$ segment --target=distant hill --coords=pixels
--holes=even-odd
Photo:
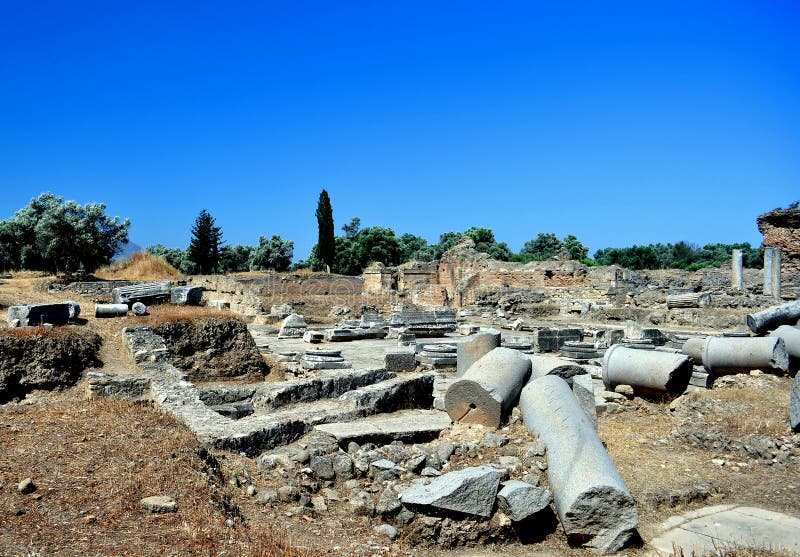
[[[114,256],[111,261],[116,261],[128,258],[135,253],[143,250],[143,247],[133,242],[129,241],[128,243],[123,245],[120,249]]]

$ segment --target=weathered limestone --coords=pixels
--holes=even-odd
[[[732,285],[733,289],[741,291],[744,290],[743,269],[743,251],[740,249],[734,249],[732,252]]]
[[[457,365],[457,348],[455,344],[447,343],[434,343],[432,344],[416,344],[419,351],[416,357],[417,361],[422,364],[426,364],[438,367],[451,367]]]
[[[114,288],[112,291],[112,303],[117,304],[124,303],[129,305],[137,301],[149,304],[164,301],[170,296],[170,289],[171,283],[167,281],[160,282],[152,282]]]
[[[768,336],[781,338],[784,342],[786,350],[789,356],[789,371],[796,371],[800,366],[800,329],[786,325],[782,325],[770,333]]]
[[[791,427],[794,432],[800,432],[800,373],[797,373],[794,379],[793,386],[790,397],[790,423]]]
[[[501,342],[501,334],[497,331],[478,333],[468,340],[463,341],[457,345],[457,363],[456,376],[461,377],[477,361],[486,354],[495,348],[499,347]]]
[[[531,379],[533,379],[547,375],[555,375],[569,381],[575,376],[587,373],[586,369],[579,365],[569,360],[553,356],[538,354],[532,354],[528,356],[531,362]]]
[[[502,487],[497,496],[499,510],[506,514],[513,522],[521,521],[544,509],[550,504],[552,497],[549,491],[520,480],[509,480],[502,483]]]
[[[357,421],[345,422],[337,422],[317,425],[314,429],[333,436],[340,445],[345,445],[350,442],[362,443],[369,442],[384,442],[399,441],[408,442],[434,439],[445,429],[451,425],[450,419],[444,412],[433,410],[403,410],[398,412],[365,417]]]
[[[667,309],[680,308],[695,308],[706,307],[711,304],[711,298],[710,293],[704,292],[697,293],[689,293],[668,295],[666,298]]]
[[[606,351],[603,361],[603,381],[607,389],[611,391],[618,385],[629,385],[639,391],[660,394],[666,393],[679,394],[684,392],[689,382],[692,371],[692,362],[689,356],[652,350],[653,351],[638,350],[619,345],[614,345]]]
[[[684,343],[681,350],[683,354],[690,356],[695,364],[702,364],[703,362],[702,357],[707,337],[697,337],[695,338],[688,338]]]
[[[553,329],[542,327],[533,331],[533,347],[536,353],[557,351],[563,346],[565,342],[580,342],[583,338],[583,330],[574,328]]]
[[[301,365],[306,369],[312,370],[335,369],[347,369],[352,367],[352,363],[342,358],[340,350],[326,349],[324,350],[309,350],[304,352],[300,359]]]
[[[778,370],[784,372],[789,370],[789,360],[784,341],[777,337],[751,337],[745,338],[709,337],[706,341],[702,358],[704,367],[712,374],[735,373],[758,369],[766,371]]]
[[[99,318],[106,317],[118,317],[127,315],[129,309],[127,304],[95,304],[95,317]]]
[[[499,427],[503,415],[516,400],[520,391],[530,375],[531,363],[529,358],[514,350],[500,347],[493,350],[476,362],[461,378],[450,385],[445,396],[445,407],[452,420],[480,424],[491,427]]]
[[[772,296],[779,299],[781,295],[781,253],[779,249],[770,247],[764,248],[764,274],[763,295]]]
[[[592,424],[597,430],[597,408],[595,395],[593,378],[588,374],[583,375],[576,375],[571,378],[572,382],[572,392]]]
[[[304,341],[308,343],[315,344],[321,343],[324,339],[324,333],[321,331],[307,329],[304,333],[302,337]]]
[[[13,326],[35,326],[47,323],[55,325],[65,324],[69,321],[78,317],[80,313],[80,307],[78,303],[73,301],[68,301],[64,302],[22,305],[9,307],[7,313],[7,322]]]
[[[598,357],[600,355],[593,343],[576,341],[566,341],[559,350],[561,355],[580,360],[586,360]]]
[[[570,543],[609,553],[621,549],[633,536],[638,526],[638,515],[633,497],[629,493],[597,434],[564,380],[554,376],[545,376],[532,381],[523,389],[520,404],[526,426],[534,434],[539,436],[547,447],[548,463],[548,477],[560,521]]]
[[[747,325],[753,333],[760,335],[775,329],[781,325],[794,325],[800,318],[800,300],[799,300],[771,307],[759,312],[747,315]]]
[[[299,314],[293,313],[286,317],[282,324],[277,338],[302,338],[307,328],[307,324],[303,316]]]
[[[137,316],[143,316],[147,314],[148,307],[144,303],[140,302],[134,302],[131,307],[131,311]]]
[[[395,351],[387,352],[384,357],[385,365],[387,371],[397,372],[408,371],[414,371],[416,367],[416,354],[412,351],[407,350],[403,351]]]
[[[442,336],[449,332],[455,332],[457,327],[456,316],[455,310],[445,309],[440,310],[420,311],[417,312],[409,311],[394,313],[390,316],[389,325],[394,328],[403,327],[409,332],[421,337],[431,337]]]
[[[204,287],[195,285],[191,286],[187,285],[188,286],[178,286],[172,289],[170,296],[171,303],[177,305],[199,305],[201,304]]]
[[[427,485],[418,483],[400,492],[398,496],[402,503],[413,508],[420,508],[430,507],[484,517],[490,517],[500,482],[500,471],[490,466],[477,466],[451,472],[434,479]]]

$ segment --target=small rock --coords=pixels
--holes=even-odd
[[[396,528],[388,524],[381,524],[373,529],[374,533],[378,535],[384,535],[388,537],[393,540],[396,539],[399,534]]]
[[[517,480],[511,480],[503,483],[503,487],[497,495],[498,507],[502,512],[509,516],[512,521],[520,521],[542,510],[547,507],[552,499],[550,492],[544,489],[530,485],[529,483]]]
[[[336,478],[333,461],[329,456],[312,456],[310,459],[310,467],[319,478],[326,480],[330,480]]]
[[[26,509],[20,508],[14,508],[16,509],[12,509],[11,514],[14,516],[21,516],[27,513]]]
[[[443,442],[438,445],[436,449],[436,453],[439,458],[442,462],[447,462],[451,457],[455,451],[455,444],[451,442]]]
[[[263,505],[270,504],[274,502],[278,499],[278,492],[274,489],[265,489],[260,492],[257,501],[258,503]]]
[[[320,496],[315,496],[311,498],[311,504],[315,511],[320,512],[324,512],[328,510],[324,497]]]
[[[400,501],[391,489],[387,487],[381,494],[376,505],[376,513],[379,515],[384,515],[391,514],[399,510],[402,506]]]
[[[523,481],[533,486],[539,486],[540,482],[540,478],[538,475],[534,474],[525,474],[527,475],[523,475],[522,480]]]
[[[300,493],[298,488],[294,486],[288,485],[280,486],[277,491],[278,499],[283,502],[289,502],[298,500],[300,496]]]
[[[430,467],[426,467],[421,471],[420,475],[426,477],[437,477],[442,475],[442,473],[438,470],[434,468]]]
[[[614,390],[614,392],[623,396],[629,399],[633,398],[635,393],[633,387],[629,385],[617,385]]]
[[[546,452],[546,448],[544,443],[540,440],[536,440],[527,444],[525,450],[525,454],[530,457],[540,456],[544,456]]]
[[[485,437],[481,444],[483,447],[496,448],[501,447],[505,445],[509,442],[509,438],[507,436],[490,432]]]
[[[324,488],[321,492],[326,499],[330,501],[340,501],[341,499],[338,492],[334,489],[330,488]]]
[[[256,495],[257,491],[255,486],[251,484],[250,486],[249,484],[246,491],[248,496],[252,497]]]
[[[370,517],[375,513],[375,504],[371,496],[365,491],[361,490],[354,494],[348,502],[354,515]]]
[[[172,497],[166,496],[152,496],[140,500],[140,506],[144,509],[154,513],[162,513],[177,512],[178,508],[177,502]]]
[[[30,477],[22,480],[17,486],[18,492],[22,494],[26,494],[34,492],[38,488]]]
[[[294,462],[302,464],[308,462],[310,458],[310,453],[306,450],[302,449],[291,455],[290,459]]]
[[[712,463],[716,465],[721,467],[725,465],[726,463],[727,462],[723,459],[712,459]]]
[[[352,442],[349,442],[347,447],[347,451],[349,454],[353,454],[357,453],[360,449],[361,448],[356,442],[350,441]]]
[[[343,484],[346,489],[352,490],[355,489],[359,487],[359,481],[355,479],[351,479],[346,481]]]
[[[341,481],[345,481],[353,478],[353,463],[349,455],[345,454],[338,454],[333,459],[333,468],[336,478]]]

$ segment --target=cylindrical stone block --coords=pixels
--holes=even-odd
[[[799,300],[771,307],[756,313],[747,315],[747,326],[756,334],[764,334],[775,329],[781,325],[794,325],[800,318],[800,300]]]
[[[493,332],[482,332],[475,335],[470,339],[460,343],[457,346],[457,371],[456,375],[459,377],[463,376],[466,372],[475,362],[495,348],[499,347],[501,342],[501,336],[500,332],[491,331]]]
[[[587,374],[586,369],[574,362],[553,356],[537,354],[528,355],[532,365],[531,374],[531,380],[548,375],[554,375],[566,380],[569,380],[576,375]]]
[[[500,347],[493,350],[474,363],[461,378],[451,384],[445,395],[445,408],[452,420],[468,423],[476,423],[491,427],[499,427],[503,415],[515,401],[530,374],[531,362],[524,354],[512,349]]]
[[[634,390],[657,394],[662,394],[666,393],[677,394],[683,393],[688,385],[692,372],[692,360],[684,354],[678,354],[656,351],[631,349],[620,345],[614,345],[606,351],[603,361],[603,380],[607,389],[612,390],[618,385],[630,385]]]
[[[128,311],[128,304],[95,304],[95,317],[117,317],[126,315]]]
[[[718,374],[744,372],[756,369],[768,371],[779,370],[784,372],[788,371],[789,365],[788,355],[783,339],[776,337],[752,337],[744,338],[709,337],[706,341],[703,353],[703,364],[709,373]]]
[[[711,299],[710,293],[690,293],[669,295],[666,297],[666,301],[668,309],[679,308],[692,308],[705,307],[711,304]]]
[[[781,338],[784,342],[786,350],[789,356],[789,371],[797,371],[800,367],[800,329],[787,325],[783,325],[770,333],[769,336]]]
[[[592,425],[564,380],[554,376],[545,376],[532,381],[521,391],[520,406],[526,427],[543,441],[547,449],[549,483],[559,518],[570,543],[609,553],[619,550],[632,538],[638,526],[638,515],[634,500],[628,491]]]
[[[695,338],[689,338],[684,343],[681,350],[682,353],[691,357],[694,363],[698,365],[702,364],[702,357],[706,339],[708,337],[699,337]]]
[[[147,311],[147,307],[144,303],[140,302],[135,302],[131,307],[132,312],[137,316],[142,316],[146,315]]]

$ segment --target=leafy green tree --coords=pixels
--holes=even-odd
[[[338,236],[335,238],[336,244],[336,261],[333,270],[335,273],[354,276],[361,274],[366,264],[361,262],[360,247],[356,240],[352,240],[346,237]]]
[[[316,215],[318,226],[318,247],[317,254],[319,258],[328,268],[333,267],[336,259],[335,244],[334,225],[331,202],[327,192],[324,188],[320,194],[316,211]]]
[[[434,259],[440,259],[444,253],[452,248],[456,245],[463,235],[464,234],[457,232],[450,231],[440,234],[439,241],[434,247],[434,253],[435,255]]]
[[[162,258],[175,268],[180,270],[182,267],[186,258],[186,251],[179,248],[169,248],[161,244],[157,244],[146,247],[146,251],[151,254]]]
[[[234,246],[226,246],[220,250],[220,268],[225,273],[243,272],[250,270],[250,260],[253,253],[256,248],[252,246],[238,244]]]
[[[432,255],[432,250],[429,249],[428,242],[422,237],[407,233],[405,233],[398,238],[398,241],[400,253],[399,257],[401,263],[415,260],[418,261],[431,261],[426,258]]]
[[[588,248],[579,241],[576,236],[569,234],[563,238],[563,247],[569,252],[571,260],[582,260],[586,258],[588,254]]]
[[[11,219],[0,221],[0,261],[5,266],[57,272],[75,270],[81,267],[91,272],[100,266],[109,263],[115,254],[128,240],[129,220],[122,221],[117,217],[111,218],[105,215],[105,205],[100,203],[81,205],[74,201],[67,201],[51,193],[43,193],[17,212]]]
[[[533,261],[543,261],[553,258],[565,245],[552,233],[539,233],[535,239],[527,241],[519,253],[519,259],[524,262]]]
[[[200,274],[211,274],[217,272],[219,268],[220,252],[222,248],[222,233],[214,218],[204,208],[196,219],[191,231],[192,238],[188,247],[186,256],[189,263],[193,264],[189,269]]]
[[[469,236],[475,243],[475,247],[476,251],[487,254],[494,259],[504,261],[508,261],[513,257],[513,253],[505,242],[501,243],[497,242],[491,229],[479,227],[472,227],[465,231],[463,235]]]
[[[346,238],[350,240],[354,240],[358,235],[360,231],[361,227],[361,219],[358,217],[353,217],[349,223],[342,226],[341,228],[344,233]]]
[[[268,239],[262,235],[259,239],[259,245],[253,250],[250,262],[250,270],[272,270],[280,272],[285,271],[290,267],[293,254],[293,242],[289,240],[284,240],[278,235],[274,235]]]
[[[356,242],[358,246],[358,258],[361,264],[362,270],[371,262],[380,262],[391,267],[400,263],[400,246],[393,230],[389,228],[375,226],[366,228],[361,231],[356,238]]]

